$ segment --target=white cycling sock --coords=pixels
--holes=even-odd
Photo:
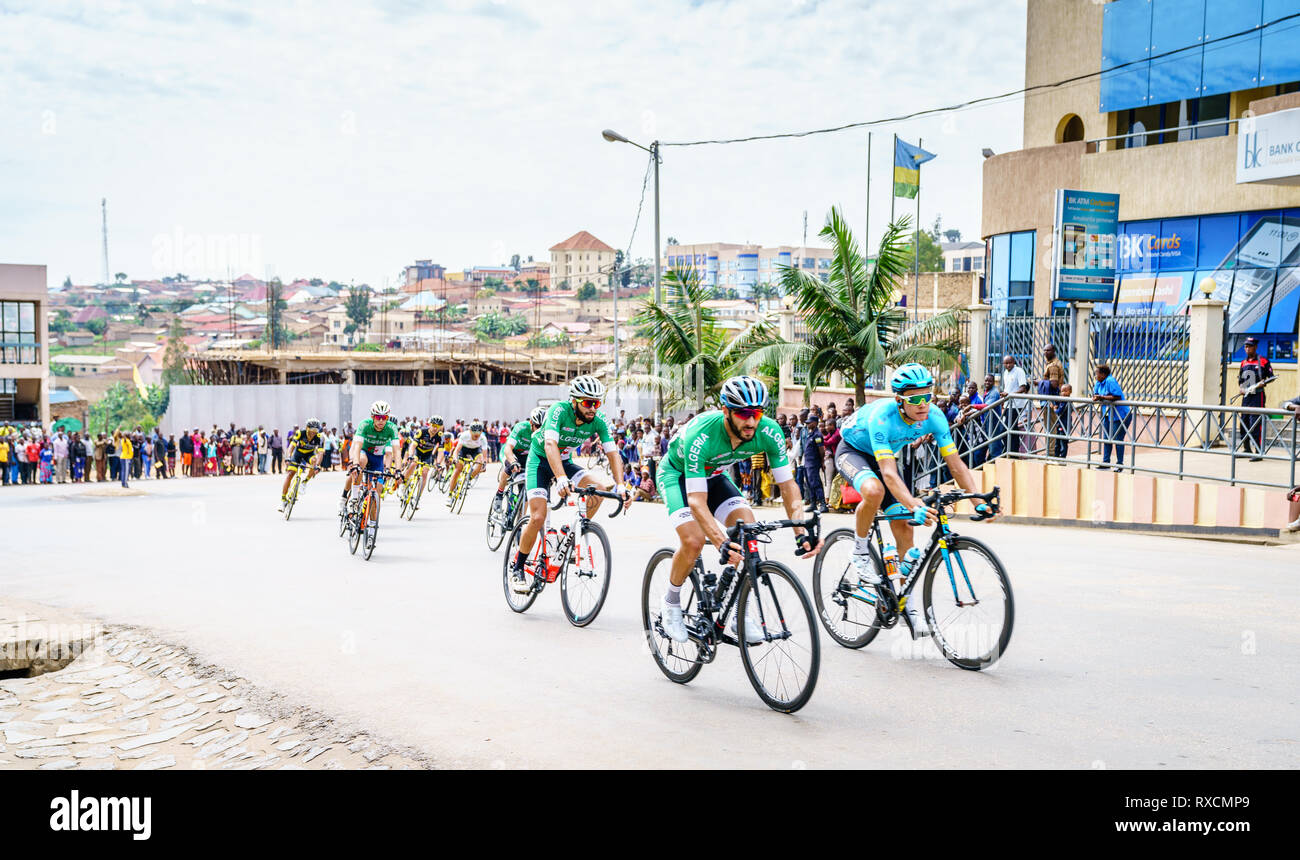
[[[664,598],[664,602],[671,606],[676,606],[680,607],[680,592],[683,586],[675,586],[670,583]]]
[[[349,498],[353,500],[359,499],[361,494],[361,487],[358,485],[354,485],[351,489]]]
[[[855,545],[854,554],[865,555],[869,554],[869,550],[871,545],[871,541],[870,536],[855,536]]]

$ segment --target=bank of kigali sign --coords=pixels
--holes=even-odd
[[[1238,136],[1236,182],[1243,183],[1300,177],[1300,108],[1261,115],[1244,117],[1239,121]]]

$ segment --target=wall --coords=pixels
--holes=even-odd
[[[410,386],[278,385],[208,386],[175,385],[171,387],[169,407],[160,422],[165,434],[196,427],[207,431],[214,423],[225,428],[232,421],[238,425],[285,429],[317,417],[331,426],[344,426],[350,419],[355,425],[365,418],[370,404],[377,399],[387,400],[395,417],[417,416],[425,419],[436,412],[449,421],[459,418],[481,418],[485,420],[519,420],[541,401],[567,397],[567,385],[485,386],[460,386],[444,385]],[[629,395],[609,398],[601,410],[612,419],[622,408],[632,417],[653,411],[653,399]]]
[[[1076,0],[1033,0],[1027,4],[1025,81],[1027,86],[1049,83],[1095,72],[1099,69],[1102,52],[1103,4]],[[1108,136],[1107,117],[1099,112],[1099,78],[1093,77],[1067,86],[1048,89],[1026,94],[1024,113],[1024,148],[1029,149],[1056,143],[1056,131],[1061,119],[1069,114],[1075,114],[1084,122],[1084,140]]]

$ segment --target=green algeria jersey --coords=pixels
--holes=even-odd
[[[356,437],[361,439],[362,449],[368,456],[382,456],[389,445],[397,440],[398,433],[393,420],[389,418],[382,431],[375,429],[373,419],[368,418],[361,424],[356,433]]]
[[[662,467],[683,475],[689,481],[693,479],[705,479],[737,462],[751,458],[754,454],[765,454],[775,480],[782,481],[785,477],[778,477],[778,470],[789,471],[789,460],[783,432],[775,420],[765,415],[760,420],[753,438],[733,447],[725,425],[726,418],[723,412],[715,410],[700,414],[682,429],[670,442]]]
[[[541,461],[546,457],[544,443],[548,438],[557,442],[563,460],[571,458],[576,449],[593,433],[598,434],[600,441],[607,447],[614,444],[609,425],[603,413],[597,411],[592,421],[580,424],[571,402],[565,399],[550,406],[541,428],[531,436],[530,453]]]
[[[518,459],[526,456],[534,433],[531,423],[527,418],[516,423],[512,428],[507,439],[507,445],[513,451]]]

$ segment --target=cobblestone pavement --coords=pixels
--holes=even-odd
[[[301,708],[220,669],[199,664],[187,652],[136,628],[111,628],[93,646],[64,669],[35,677],[0,680],[0,768],[66,770],[232,769],[237,770],[356,769],[415,769],[431,767],[432,763],[307,709]]]

